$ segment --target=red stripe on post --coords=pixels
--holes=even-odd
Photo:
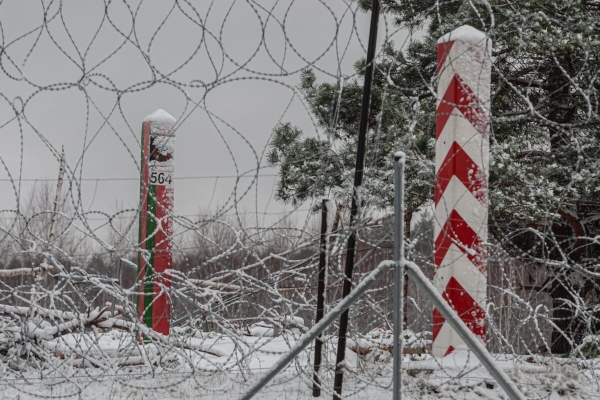
[[[440,267],[451,245],[454,244],[484,275],[487,271],[486,256],[485,250],[481,245],[482,241],[478,235],[456,210],[452,210],[450,216],[435,241],[435,265]]]
[[[437,54],[437,59],[438,61],[436,74],[437,72],[438,76],[443,67],[445,63],[446,59],[452,48],[454,43],[454,41],[450,41],[450,42],[439,43],[437,49],[438,53]]]
[[[485,174],[457,142],[453,142],[449,150],[436,175],[435,185],[435,205],[437,206],[445,191],[452,177],[455,176],[473,195],[482,204],[487,205],[487,180]]]
[[[442,296],[455,311],[468,328],[477,336],[483,339],[486,337],[486,327],[485,323],[486,313],[473,298],[461,285],[456,279],[451,277]],[[445,318],[441,315],[437,309],[434,309],[433,318],[433,327],[432,334],[434,342],[438,336],[445,322]],[[444,356],[450,353],[454,348],[450,346],[452,349],[448,348]]]
[[[487,125],[488,121],[487,117],[481,108],[481,103],[475,94],[458,75],[454,75],[436,111],[437,120],[436,121],[436,140],[438,139],[447,123],[454,108],[457,108],[462,114],[476,129],[480,133],[486,138],[488,137],[487,130]]]

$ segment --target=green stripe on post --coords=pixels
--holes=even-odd
[[[144,286],[143,290],[144,294],[144,303],[143,318],[144,324],[150,328],[153,328],[153,318],[152,307],[154,288],[154,270],[155,248],[155,235],[154,235],[156,228],[156,186],[149,186],[147,198],[148,209],[146,214],[147,218],[146,227],[146,249],[149,254],[149,258],[146,264],[146,269],[144,279]]]

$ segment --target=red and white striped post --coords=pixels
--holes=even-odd
[[[171,304],[169,291],[171,280],[167,272],[172,266],[172,216],[174,201],[174,152],[175,138],[173,130],[176,120],[164,110],[158,109],[144,119],[142,130],[142,160],[140,230],[140,253],[138,260],[141,291],[138,307],[139,316],[145,325],[164,335],[168,335],[170,330],[170,322]]]
[[[436,129],[435,230],[435,261],[437,268],[434,284],[445,300],[450,304],[473,333],[484,341],[486,336],[485,309],[487,286],[487,265],[486,252],[482,244],[487,242],[488,197],[487,192],[489,153],[489,128],[491,65],[491,41],[484,33],[465,25],[440,38],[438,42],[438,99]],[[445,356],[464,343],[435,308],[433,315],[433,340],[432,351],[434,356]]]

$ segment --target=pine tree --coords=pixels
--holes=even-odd
[[[407,48],[399,50],[389,41],[377,56],[369,123],[363,206],[383,210],[393,205],[393,152],[400,149],[407,153],[407,209],[414,210],[432,201],[434,191],[436,42],[439,37],[466,23],[488,33],[493,42],[492,117],[490,152],[490,238],[507,253],[531,263],[542,264],[547,271],[548,283],[542,289],[552,297],[555,328],[552,337],[552,353],[566,353],[590,329],[600,331],[599,314],[590,303],[585,310],[577,309],[578,301],[600,297],[600,280],[590,273],[600,258],[600,129],[598,94],[600,86],[600,2],[592,0],[463,1],[408,0],[399,2],[383,0],[383,11],[392,17],[398,27],[426,33],[421,39],[411,41]],[[268,162],[278,167],[277,198],[286,202],[297,203],[327,195],[348,203],[351,190],[363,84],[358,78],[318,83],[312,70],[304,70],[301,76],[300,88],[319,127],[318,137],[309,136],[288,122],[275,127]],[[360,59],[355,65],[356,76],[361,76],[366,62]],[[367,11],[371,1],[359,0],[359,5]]]

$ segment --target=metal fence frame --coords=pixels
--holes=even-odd
[[[394,255],[395,261],[383,261],[328,313],[306,333],[272,366],[270,370],[257,381],[241,396],[239,400],[249,400],[253,397],[307,347],[375,283],[381,277],[392,268],[394,268],[394,295],[393,400],[402,399],[401,363],[402,359],[402,296],[404,273],[408,274],[422,291],[429,297],[436,308],[507,394],[510,399],[518,400],[525,399],[514,383],[496,363],[481,341],[469,329],[458,315],[442,297],[433,285],[416,264],[405,259],[403,250],[404,236],[403,226],[404,204],[404,176],[405,154],[399,151],[395,156],[395,211],[394,238],[395,242]]]

